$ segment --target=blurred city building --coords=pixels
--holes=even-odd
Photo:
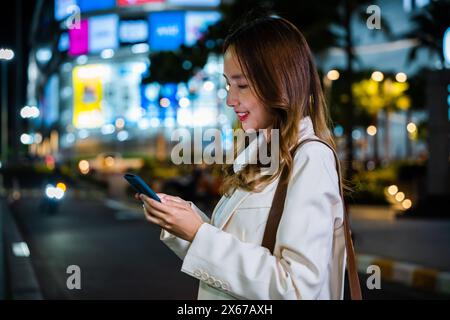
[[[41,116],[29,119],[29,132],[23,143],[29,144],[29,154],[41,157],[50,154],[56,157],[57,161],[74,157],[93,156],[101,152],[114,152],[140,154],[159,154],[159,158],[170,156],[170,150],[166,145],[174,128],[219,128],[225,133],[232,125],[234,113],[225,106],[226,91],[222,74],[222,58],[217,55],[209,54],[206,65],[186,82],[159,83],[146,81],[150,73],[151,54],[161,51],[176,51],[183,45],[189,47],[197,41],[208,26],[218,21],[221,16],[217,7],[221,1],[213,0],[153,0],[129,1],[123,0],[81,1],[57,0],[43,3],[40,14],[36,16],[34,32],[38,35],[49,30],[56,30],[59,34],[45,36],[36,44],[29,55],[27,105],[38,107]],[[186,60],[182,66],[186,69],[192,68],[192,61]],[[50,29],[52,24],[58,24],[57,28]]]
[[[168,141],[173,128],[213,127],[223,129],[224,133],[233,126],[234,114],[225,105],[226,91],[221,73],[222,59],[220,55],[209,54],[207,65],[188,81],[168,83],[149,82],[150,57],[153,52],[178,50],[182,45],[191,46],[201,37],[206,28],[220,20],[219,0],[170,0],[126,1],[104,0],[95,2],[78,0],[44,1],[35,17],[33,32],[38,38],[29,56],[27,106],[38,106],[40,116],[29,119],[29,132],[22,142],[29,145],[30,154],[42,156],[51,154],[59,158],[88,155],[102,151],[157,153],[157,148],[164,157],[169,149],[157,145]],[[425,67],[437,70],[445,68],[437,55],[431,55],[421,50],[413,61],[408,60],[409,51],[417,45],[417,40],[401,38],[413,28],[410,16],[429,2],[406,0],[401,1],[379,1],[380,14],[391,32],[375,32],[367,27],[366,22],[353,15],[352,23],[356,60],[355,71],[372,70],[379,73],[381,80],[391,74],[392,85],[382,85],[385,90],[407,90],[411,79]],[[352,136],[356,143],[355,159],[363,161],[375,155],[385,160],[422,156],[427,153],[425,141],[414,138],[414,126],[427,119],[425,109],[410,110],[410,97],[402,97],[390,112],[376,112],[377,123],[389,122],[389,132],[384,125],[374,127],[355,127]],[[331,70],[345,69],[346,59],[342,49],[331,47],[326,53],[317,56],[318,65],[325,75]],[[324,76],[324,88],[331,91],[336,78]],[[334,131],[338,138],[342,135],[343,127],[337,122]],[[183,66],[187,69],[192,68],[192,62],[186,59]],[[371,143],[375,138],[386,143]],[[397,89],[398,83],[403,83],[403,89]]]

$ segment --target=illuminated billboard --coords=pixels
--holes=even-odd
[[[80,66],[74,67],[72,76],[73,80],[73,125],[77,128],[97,128],[104,124],[102,110],[103,90],[102,77],[109,72],[108,66],[104,65],[94,65]]]
[[[171,5],[182,6],[202,6],[215,7],[219,5],[221,1],[222,0],[167,0],[167,3]]]
[[[89,18],[89,41],[89,53],[96,53],[104,49],[114,49],[118,47],[118,16],[114,14],[109,15],[97,16]]]
[[[117,2],[118,6],[129,6],[142,5],[152,3],[162,3],[166,1],[164,0],[118,0]]]
[[[148,42],[148,24],[147,20],[121,20],[119,26],[119,39],[121,43],[131,43]]]
[[[184,43],[185,37],[185,16],[184,12],[177,12],[157,12],[149,14],[149,43],[151,50],[163,51],[176,50]]]
[[[62,52],[64,52],[68,50],[69,48],[69,35],[67,32],[62,32],[58,41],[58,50]]]
[[[185,42],[187,46],[194,45],[197,40],[201,38],[202,34],[206,31],[209,26],[214,24],[220,20],[221,16],[219,12],[209,11],[211,12],[187,12],[185,17],[186,29],[186,37]]]
[[[74,28],[69,30],[69,54],[73,56],[77,55],[86,54],[88,51],[88,44],[89,46],[88,39],[88,20],[84,19],[80,21],[80,29]]]
[[[90,0],[76,0],[77,4],[82,12],[87,12],[91,11],[104,10],[112,9],[116,6],[116,1],[114,0],[94,0],[96,1]]]
[[[77,4],[75,0],[55,0],[54,3],[54,15],[56,20],[61,20],[67,18],[72,12],[71,7]]]
[[[42,117],[44,125],[48,127],[55,123],[58,119],[59,111],[59,97],[58,93],[59,81],[57,76],[53,74],[49,79],[45,85],[43,95],[40,102]]]

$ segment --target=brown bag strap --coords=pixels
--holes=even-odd
[[[351,300],[361,300],[362,298],[361,290],[356,265],[355,253],[351,236],[351,233],[348,221],[348,214],[345,205],[341,180],[341,172],[340,163],[333,147],[323,140],[310,138],[303,140],[292,149],[292,157],[294,157],[296,150],[300,148],[304,143],[314,141],[322,143],[329,147],[332,151],[334,155],[338,177],[340,195],[342,200],[344,213],[343,223],[344,225],[345,243],[347,255],[347,269],[350,291]],[[279,223],[283,212],[287,190],[288,182],[286,178],[289,174],[288,170],[284,166],[280,178],[280,182],[277,187],[269,214],[263,238],[262,245],[267,248],[273,253],[276,240],[276,235]]]

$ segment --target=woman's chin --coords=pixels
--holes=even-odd
[[[244,131],[245,132],[253,132],[257,130],[256,126],[247,120],[248,121],[241,122],[241,127]]]

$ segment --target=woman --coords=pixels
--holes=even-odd
[[[140,199],[144,201],[144,210],[149,221],[162,227],[161,240],[183,260],[182,271],[200,280],[198,299],[341,299],[343,295],[343,286],[345,263],[345,252],[343,228],[343,204],[340,196],[338,176],[332,150],[323,144],[316,142],[306,143],[291,156],[291,150],[303,139],[318,138],[334,146],[333,140],[327,122],[327,113],[318,76],[311,53],[303,36],[294,25],[282,18],[267,17],[257,19],[238,28],[226,38],[224,48],[224,73],[227,83],[227,105],[234,109],[244,130],[279,129],[279,150],[280,166],[274,175],[258,175],[259,163],[230,166],[224,181],[225,194],[215,208],[211,220],[193,204],[177,197],[161,194],[162,204],[140,194]],[[273,254],[261,245],[269,212],[282,169],[286,166],[290,171],[288,187],[283,213],[278,229]]]

